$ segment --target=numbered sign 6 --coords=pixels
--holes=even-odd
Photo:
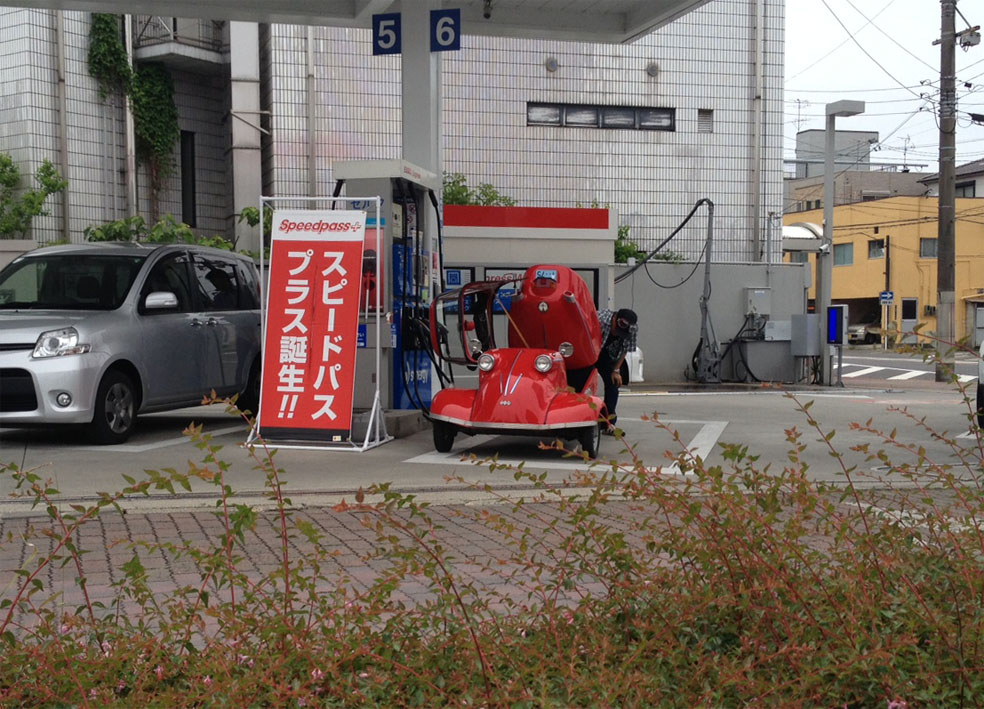
[[[461,28],[460,9],[444,9],[442,10],[432,10],[430,14],[430,48],[432,52],[449,51],[460,51],[460,32]]]
[[[401,50],[401,20],[400,13],[387,13],[383,14],[375,14],[372,18],[373,22],[372,37],[373,55],[399,54]]]

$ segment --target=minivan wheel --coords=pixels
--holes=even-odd
[[[259,357],[252,363],[245,388],[239,395],[237,399],[237,405],[240,411],[247,412],[256,418],[258,411],[262,378]]]
[[[130,438],[136,423],[136,398],[134,386],[130,378],[119,371],[111,371],[106,373],[99,385],[97,391],[94,409],[94,416],[90,426],[93,437],[97,443],[108,445],[123,443]]]

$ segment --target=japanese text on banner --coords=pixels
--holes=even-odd
[[[293,435],[306,431],[317,437],[318,431],[333,440],[343,440],[351,430],[365,219],[364,211],[277,211],[274,216],[274,229],[270,265],[270,285],[264,353],[263,394],[259,428],[290,430]]]

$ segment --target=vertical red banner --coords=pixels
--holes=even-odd
[[[274,214],[264,341],[262,394],[258,422],[259,434],[269,438],[294,440],[344,442],[351,437],[357,340],[366,213],[361,211],[309,210],[278,210]]]

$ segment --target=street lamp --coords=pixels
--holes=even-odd
[[[864,101],[840,100],[826,105],[825,149],[824,172],[824,201],[823,244],[817,256],[820,261],[820,277],[817,287],[816,297],[817,309],[821,330],[822,372],[822,383],[829,386],[832,382],[830,348],[828,344],[828,334],[827,311],[831,303],[833,252],[834,179],[835,137],[835,125],[837,117],[855,116],[864,112],[865,106]]]

